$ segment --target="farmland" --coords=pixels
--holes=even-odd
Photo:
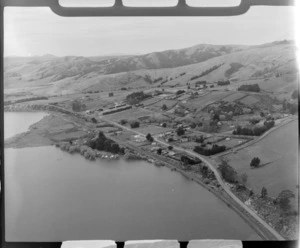
[[[257,192],[261,191],[262,187],[266,188],[271,196],[275,197],[284,189],[289,189],[296,193],[297,191],[297,182],[298,178],[297,167],[298,162],[297,157],[297,149],[295,149],[298,145],[298,132],[297,130],[298,120],[294,120],[294,121],[283,126],[276,131],[271,133],[265,138],[255,144],[238,151],[237,153],[226,156],[230,164],[236,169],[238,173],[246,173],[248,176],[247,186]],[[250,162],[253,157],[259,157],[265,166],[255,169],[250,169]]]
[[[140,132],[144,134],[146,134],[151,133],[149,134],[153,135],[159,134],[167,132],[174,130],[170,128],[165,128],[157,126],[151,125],[146,125],[148,126],[141,127],[136,129],[136,131]]]
[[[132,120],[133,120],[145,117],[149,117],[153,115],[153,112],[150,111],[145,109],[132,109],[130,110],[124,111],[117,113],[108,115],[108,119],[118,122],[123,119]]]

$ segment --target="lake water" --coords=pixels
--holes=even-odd
[[[5,139],[9,138],[17,134],[28,131],[29,126],[35,123],[40,120],[45,116],[47,115],[47,113],[41,112],[25,112],[27,113],[21,112],[17,112],[19,113],[13,112],[5,112],[4,125],[4,135]]]
[[[180,174],[163,167],[158,167],[145,162],[108,161],[102,160],[88,161],[79,155],[72,155],[61,151],[54,147],[37,147],[39,148],[5,149],[5,193],[6,241],[53,241],[99,239],[124,240],[145,239],[175,239],[179,240],[202,239],[260,239],[257,235],[246,223],[243,219],[212,194],[197,184],[188,180]],[[26,113],[22,113],[22,118],[26,117]],[[5,118],[11,117],[5,114]]]

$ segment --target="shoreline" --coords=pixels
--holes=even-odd
[[[171,164],[161,160],[160,161],[155,157],[153,163],[149,161],[154,159],[150,157],[152,159],[146,159],[147,162],[154,164],[160,163],[160,165],[166,166],[172,171],[177,171],[183,176],[192,181],[194,181],[215,195],[218,199],[222,200],[225,204],[239,215],[256,233],[259,236],[263,239],[274,240],[274,236],[266,230],[254,219],[244,210],[228,196],[224,193],[224,189],[218,190],[213,186],[206,185],[203,181],[195,176]],[[37,147],[46,146],[50,145],[50,146],[55,144],[48,138],[48,144],[45,139],[39,140],[41,143],[37,144],[27,141],[32,138],[31,133],[37,130],[32,128],[48,116],[46,116],[36,123],[32,124],[27,132],[19,134],[13,137],[14,139],[7,148],[16,148]],[[24,137],[26,142],[22,144],[18,144],[17,142]],[[55,113],[49,113],[49,116],[56,116]],[[33,110],[32,112],[41,112],[40,110],[38,111]],[[16,112],[28,112],[26,111],[13,111]],[[146,154],[145,157],[149,158],[149,154]],[[128,144],[124,145],[128,148]],[[133,149],[129,146],[130,150]],[[134,150],[138,150],[135,147]],[[138,152],[139,155],[142,152]],[[8,112],[13,112],[12,110]]]

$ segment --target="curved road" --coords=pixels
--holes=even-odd
[[[219,173],[213,164],[214,162],[203,156],[199,154],[189,150],[176,146],[172,145],[175,150],[184,152],[185,153],[189,154],[202,160],[214,173],[218,182],[227,194],[246,211],[258,222],[262,225],[272,234],[279,240],[285,240],[280,234],[269,225],[262,219],[252,210],[241,201],[227,186],[224,182]],[[102,117],[103,118],[99,117],[103,120],[121,128],[137,134],[141,136],[145,137],[146,135],[130,128],[119,124],[115,122]],[[156,138],[155,137],[155,141],[165,146],[171,145],[167,143]]]

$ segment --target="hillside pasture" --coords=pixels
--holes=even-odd
[[[191,110],[201,110],[207,106],[226,97],[231,94],[233,93],[231,92],[217,91],[213,91],[203,96],[198,96],[197,98],[193,99],[192,99],[186,104],[184,106]]]
[[[151,98],[141,102],[144,106],[148,106],[156,103],[162,100],[162,99],[154,97],[152,98]]]
[[[237,92],[232,94],[222,99],[222,100],[226,102],[233,102],[244,97],[245,95],[246,94],[239,92]]]
[[[240,100],[240,102],[246,105],[253,105],[259,102],[260,101],[256,98],[250,95],[251,96],[246,96],[246,97]]]
[[[284,189],[290,189],[296,194],[298,193],[296,187],[298,183],[298,119],[297,119],[281,127],[274,131],[258,142],[242,149],[233,154],[233,153],[225,156],[231,166],[232,166],[237,170],[238,174],[246,173],[248,176],[247,186],[259,194],[263,186],[267,189],[270,196],[275,197]],[[255,157],[259,157],[263,166],[259,168],[253,169],[250,166],[250,162]]]

